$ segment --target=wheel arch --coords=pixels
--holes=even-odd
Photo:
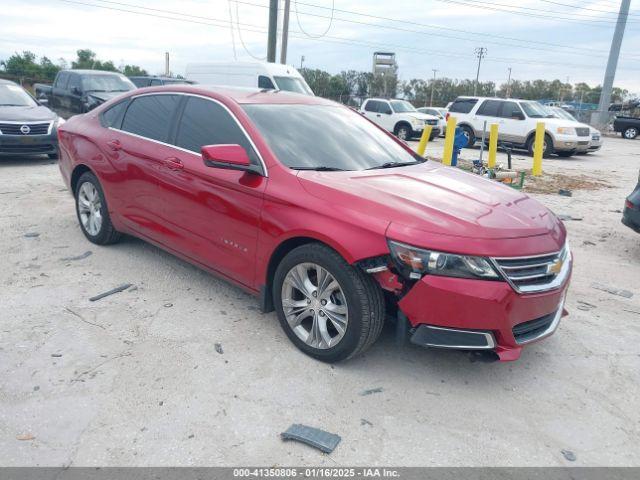
[[[70,179],[70,185],[72,194],[75,196],[78,181],[83,174],[87,172],[92,172],[95,176],[95,172],[89,167],[85,164],[79,164],[74,167]]]
[[[397,134],[398,130],[399,130],[400,126],[406,126],[412,131],[413,129],[411,125],[408,121],[403,119],[404,120],[399,120],[395,125],[393,131],[394,134]]]
[[[532,138],[534,138],[536,133],[536,129],[532,129],[526,136],[525,144],[523,145],[528,145]],[[545,135],[548,135],[551,139],[554,146],[556,140],[554,136],[549,130],[545,129]]]

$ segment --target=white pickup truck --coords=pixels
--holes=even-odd
[[[419,137],[422,133],[426,125],[432,126],[432,131],[430,136],[430,140],[440,135],[439,119],[435,116],[418,112],[410,103],[404,100],[392,100],[377,98],[372,98],[364,101],[360,111],[364,116],[386,130],[393,133],[399,138],[403,140],[409,140],[414,137]]]

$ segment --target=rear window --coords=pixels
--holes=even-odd
[[[166,95],[151,95],[139,97],[132,101],[127,110],[123,120],[121,130],[147,138],[163,142],[167,142],[172,119],[174,118],[176,109],[179,102],[179,97],[175,95]]]
[[[378,111],[378,107],[380,102],[373,100],[369,100],[366,104],[364,110],[365,108],[365,111],[373,112],[377,112]]]
[[[119,128],[123,114],[126,109],[128,102],[128,100],[119,103],[111,107],[103,112],[100,117],[101,122],[102,126],[106,127],[110,127]]]
[[[462,113],[469,113],[473,108],[478,101],[478,99],[474,98],[466,98],[462,99],[456,99],[449,108],[449,112]]]
[[[478,115],[485,116],[497,117],[499,113],[500,107],[502,102],[498,100],[485,100],[479,108],[477,112]]]
[[[258,87],[261,89],[275,89],[275,87],[273,83],[269,77],[262,75],[261,74],[258,78]]]

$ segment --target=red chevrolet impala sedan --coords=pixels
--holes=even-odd
[[[176,85],[132,91],[68,122],[59,129],[61,174],[75,197],[80,228],[89,241],[103,246],[117,241],[123,233],[139,237],[225,279],[258,296],[264,312],[275,309],[282,327],[295,346],[312,357],[329,362],[341,361],[364,351],[375,342],[387,317],[395,321],[399,334],[422,346],[492,351],[502,360],[517,360],[524,345],[553,334],[561,319],[572,262],[564,226],[547,208],[520,192],[485,179],[417,156],[409,147],[347,107],[320,98],[281,92]]]

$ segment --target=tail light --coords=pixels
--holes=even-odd
[[[630,200],[626,199],[625,202],[625,207],[632,210],[635,210],[636,208],[632,202]]]

